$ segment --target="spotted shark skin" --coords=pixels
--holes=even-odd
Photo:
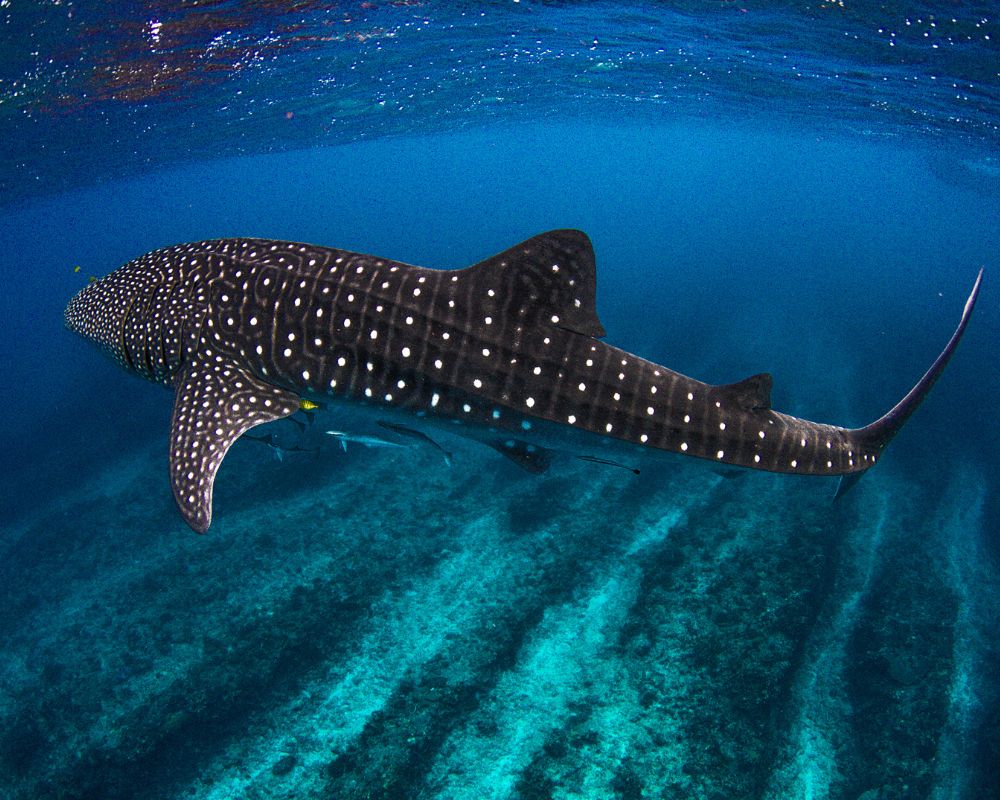
[[[956,331],[938,359],[905,398],[874,424],[857,430],[817,423],[779,413],[770,408],[771,375],[761,374],[731,385],[710,385],[685,376],[598,340],[605,333],[596,313],[596,269],[590,240],[579,230],[559,230],[541,234],[465,270],[432,270],[363,254],[299,243],[256,239],[222,239],[179,245],[148,253],[84,288],[65,308],[66,326],[100,345],[127,370],[175,389],[170,443],[170,475],[174,497],[185,520],[195,531],[205,532],[211,523],[213,479],[229,447],[249,428],[293,414],[303,402],[348,401],[424,425],[448,427],[484,441],[529,470],[542,472],[549,463],[548,445],[564,436],[576,449],[610,441],[772,472],[846,477],[850,483],[869,469],[939,376],[966,328],[982,281],[980,270]]]

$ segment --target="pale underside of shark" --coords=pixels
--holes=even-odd
[[[386,430],[426,439],[442,428],[485,442],[530,471],[544,471],[554,448],[603,463],[606,444],[685,454],[725,464],[775,472],[843,477],[842,490],[875,464],[888,443],[920,403],[949,360],[967,325],[983,278],[980,271],[953,336],[926,374],[894,408],[871,425],[852,430],[795,418],[770,409],[771,375],[761,373],[734,384],[711,386],[599,341],[605,333],[595,309],[596,275],[591,241],[579,230],[557,230],[537,236],[464,270],[432,270],[363,254],[299,243],[254,239],[222,239],[175,246],[148,253],[84,288],[66,307],[67,326],[104,347],[125,369],[175,389],[169,458],[173,494],[184,518],[195,531],[205,532],[211,523],[213,486],[217,471],[229,447],[249,428],[294,414],[302,405],[348,403],[376,417]]]

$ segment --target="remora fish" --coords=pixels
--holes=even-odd
[[[925,375],[889,413],[864,428],[849,429],[798,419],[770,409],[771,376],[763,373],[729,385],[708,385],[599,341],[604,332],[595,309],[596,274],[590,239],[578,230],[543,233],[466,269],[451,271],[425,269],[377,257],[299,243],[254,239],[224,239],[174,246],[148,253],[84,288],[65,308],[67,326],[103,347],[126,369],[176,390],[169,453],[172,490],[184,519],[199,533],[211,525],[214,477],[230,445],[248,429],[320,402],[347,401],[400,424],[443,427],[483,441],[527,469],[541,472],[549,464],[551,448],[585,453],[612,442],[695,456],[724,464],[776,472],[844,477],[841,492],[876,462],[885,447],[924,398],[953,353],[968,323],[983,278],[980,270],[955,333]]]
[[[352,434],[346,432],[329,430],[325,434],[333,436],[339,441],[342,449],[346,452],[348,442],[371,448],[406,448],[410,446],[378,437],[366,435]]]

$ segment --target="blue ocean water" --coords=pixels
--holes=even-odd
[[[0,569],[0,786],[5,797],[863,798],[996,796],[1000,599],[996,346],[1000,323],[994,283],[1000,249],[1000,87],[997,16],[988,4],[894,5],[515,3],[78,4],[0,2],[0,246],[3,389]],[[775,375],[774,408],[812,419],[854,426],[876,419],[914,383],[949,337],[978,268],[986,272],[980,304],[951,366],[878,465],[842,503],[827,480],[719,473],[681,457],[645,467],[639,477],[589,464],[556,464],[544,477],[525,476],[490,451],[458,442],[450,469],[433,453],[326,449],[277,461],[266,447],[242,441],[228,455],[216,487],[216,522],[205,538],[189,533],[174,508],[165,469],[171,393],[126,375],[62,326],[62,308],[86,281],[156,247],[211,237],[258,236],[326,244],[444,269],[468,265],[545,229],[583,228],[597,251],[599,312],[610,342],[707,382],[727,383],[766,369]]]

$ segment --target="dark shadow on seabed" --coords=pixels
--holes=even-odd
[[[278,464],[260,444],[240,443],[220,475],[218,527],[203,538],[185,532],[166,495],[151,490],[149,476],[163,472],[159,447],[110,465],[31,522],[11,530],[3,554],[1,756],[4,794],[10,797],[385,797],[691,796],[702,791],[746,798],[800,796],[806,782],[831,794],[928,795],[957,781],[940,763],[945,753],[975,781],[989,758],[954,690],[964,679],[974,684],[995,653],[961,651],[996,602],[965,559],[982,528],[985,485],[972,469],[939,486],[904,480],[904,465],[883,464],[848,500],[831,508],[827,483],[749,474],[730,480],[688,461],[645,469],[639,478],[594,464],[560,465],[544,478],[518,480],[498,458],[461,447],[452,470],[430,453],[301,456]]]

